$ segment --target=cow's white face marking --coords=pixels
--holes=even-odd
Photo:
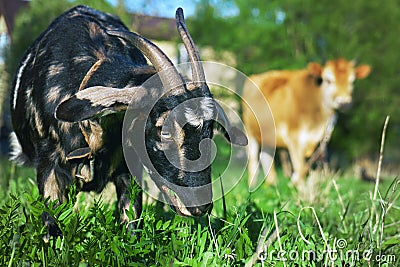
[[[331,109],[335,109],[335,103],[334,96],[335,92],[337,89],[336,82],[336,78],[334,73],[331,68],[328,67],[323,70],[322,75],[322,83],[321,88],[323,97],[322,101],[325,108],[330,110]]]
[[[353,82],[354,82],[356,78],[355,72],[353,70],[349,75],[348,80],[350,85],[351,83],[351,86]],[[352,85],[351,87],[353,87]]]
[[[351,103],[352,101],[353,82],[355,81],[355,75],[354,70],[349,73],[351,74],[343,73],[339,73],[339,77],[336,76],[337,74],[330,65],[323,70],[322,75],[322,83],[321,87],[323,96],[322,102],[324,107],[328,110],[338,109],[342,107]]]

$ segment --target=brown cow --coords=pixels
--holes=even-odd
[[[367,64],[356,67],[354,62],[343,59],[328,61],[324,66],[313,62],[309,63],[306,69],[273,71],[250,76],[251,80],[255,83],[268,102],[275,122],[276,138],[276,147],[288,149],[293,167],[292,181],[296,184],[302,183],[307,172],[306,158],[310,156],[323,137],[329,121],[337,109],[341,109],[349,106],[352,100],[353,82],[357,79],[363,79],[369,75],[371,68]],[[258,123],[253,112],[263,110],[267,113],[269,108],[256,104],[260,101],[260,93],[254,87],[249,81],[244,85],[243,98],[247,104],[243,104],[243,119],[248,135],[249,142],[248,149],[249,163],[248,168],[250,185],[256,177],[259,159],[266,175],[273,161],[275,140],[273,138],[263,137],[262,133],[273,132],[273,129],[267,129]],[[276,178],[275,170],[272,165],[269,182],[274,183]]]

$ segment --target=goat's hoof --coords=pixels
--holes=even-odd
[[[134,236],[136,236],[138,238],[140,237],[138,229],[138,222],[128,222],[124,224],[123,224],[127,234],[128,234],[133,237]]]
[[[47,226],[47,230],[46,234],[43,238],[44,242],[47,243],[49,242],[51,237],[57,238],[58,237],[63,237],[62,232],[58,226],[54,223],[48,223]]]

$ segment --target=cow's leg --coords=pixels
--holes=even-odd
[[[57,166],[53,165],[52,162],[47,159],[41,161],[37,166],[37,179],[39,192],[44,200],[53,201],[58,201],[57,205],[65,200],[65,190],[67,186],[68,179],[68,175],[62,171],[62,169]],[[42,219],[47,228],[47,232],[44,239],[47,243],[52,235],[54,237],[62,236],[62,232],[53,219],[47,212],[42,214]]]
[[[260,150],[260,146],[258,142],[253,136],[249,135],[248,138],[247,152],[248,156],[248,179],[249,187],[251,188],[256,184],[258,172],[259,158]]]
[[[266,150],[262,150],[260,154],[260,160],[263,171],[266,178],[266,183],[273,185],[277,184],[277,176],[276,171],[274,167],[274,153],[273,149],[267,148]]]
[[[288,151],[284,149],[283,149],[279,151],[279,155],[280,161],[282,166],[283,174],[285,177],[291,177],[292,173],[292,167],[289,156]]]
[[[305,157],[305,152],[303,147],[295,143],[288,145],[288,148],[291,160],[293,167],[293,172],[291,180],[292,180],[293,184],[300,186],[304,183],[304,179],[307,171]]]

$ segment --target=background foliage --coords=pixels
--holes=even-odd
[[[237,58],[237,68],[248,75],[274,69],[304,68],[309,61],[323,62],[328,59],[343,57],[349,60],[355,59],[360,63],[371,64],[373,71],[366,80],[356,82],[353,108],[345,114],[341,114],[330,145],[342,157],[352,159],[364,155],[376,154],[382,127],[386,114],[391,116],[387,142],[389,145],[386,151],[387,157],[399,162],[400,132],[400,96],[399,92],[400,84],[400,63],[398,49],[400,45],[398,22],[400,18],[399,8],[400,2],[396,0],[390,0],[383,2],[356,0],[351,1],[305,0],[260,1],[254,0],[229,0],[221,1],[203,0],[198,2],[196,14],[190,25],[191,32],[194,36],[197,44],[211,46],[221,54],[225,51],[231,51]],[[227,10],[235,10],[234,15],[226,16]]]

